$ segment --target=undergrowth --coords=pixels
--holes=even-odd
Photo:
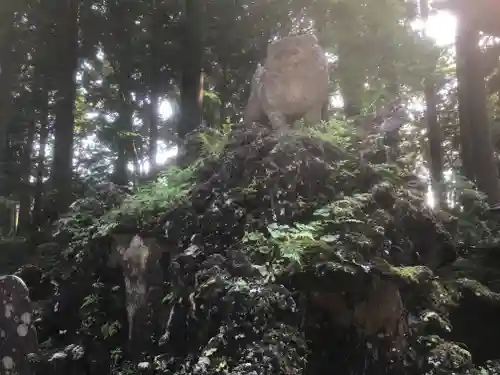
[[[233,127],[231,123],[223,123],[220,127],[216,128],[210,128],[197,135],[201,143],[203,156],[219,158],[221,156],[226,146],[229,141],[231,134],[232,127]]]
[[[102,217],[101,223],[115,223],[133,220],[136,222],[138,228],[144,227],[154,222],[156,218],[171,206],[174,202],[179,203],[185,198],[194,184],[193,178],[198,165],[198,163],[183,169],[173,167],[162,173],[156,181],[138,188],[134,195],[126,198],[119,207],[118,206]]]
[[[229,124],[199,133],[198,138],[202,150],[201,159],[188,168],[172,168],[162,174],[153,182],[140,187],[132,194],[107,204],[94,197],[83,200],[72,214],[60,221],[60,231],[69,235],[68,246],[62,254],[76,254],[76,259],[87,257],[86,267],[71,265],[86,274],[95,268],[94,254],[106,246],[91,241],[122,231],[129,234],[160,228],[153,234],[166,237],[177,246],[180,254],[171,262],[172,268],[167,270],[172,289],[166,293],[165,304],[182,306],[171,310],[169,322],[175,313],[183,325],[171,325],[172,347],[177,350],[176,330],[185,337],[184,325],[192,327],[191,345],[199,350],[217,330],[203,332],[198,322],[209,321],[216,310],[211,307],[221,304],[220,310],[226,318],[230,307],[236,322],[250,329],[261,326],[264,332],[270,319],[275,317],[275,310],[267,307],[284,300],[274,292],[272,284],[286,285],[285,278],[312,274],[325,291],[350,290],[353,296],[362,297],[367,279],[374,283],[381,274],[407,287],[407,304],[418,314],[441,315],[448,300],[448,293],[434,276],[434,271],[445,262],[454,262],[455,241],[474,241],[472,225],[480,225],[488,241],[494,237],[493,225],[488,221],[483,199],[468,192],[461,195],[461,209],[449,210],[450,221],[445,220],[425,205],[425,193],[410,186],[418,177],[412,174],[413,165],[386,162],[383,143],[377,138],[361,139],[347,123],[333,120],[313,128],[302,127],[277,140],[264,130],[243,129],[243,138],[234,137]],[[87,335],[111,342],[121,330],[120,322],[111,316],[102,315],[98,322],[83,320]],[[84,299],[82,312],[91,318],[99,315],[104,300],[95,290]],[[189,303],[204,302],[188,314],[199,314],[192,320],[185,312],[175,288],[190,294]],[[301,291],[318,289],[318,284],[302,285],[296,279],[288,284]],[[262,322],[250,319],[264,301],[266,306]],[[221,298],[222,293],[239,295],[234,301]],[[250,259],[238,257],[241,248]],[[251,279],[257,269],[262,278]],[[235,356],[239,362],[243,357],[239,351]],[[220,359],[228,357],[221,349]],[[188,365],[184,373],[193,373]],[[91,279],[94,289],[100,286]],[[339,349],[329,343],[326,347]],[[448,324],[444,313],[442,321]],[[328,293],[323,296],[327,303]]]

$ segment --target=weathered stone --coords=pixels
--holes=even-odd
[[[0,276],[0,298],[2,309],[0,316],[0,373],[8,375],[27,375],[32,373],[30,367],[28,356],[32,353],[38,353],[37,336],[36,331],[33,325],[33,313],[28,289],[23,280],[16,276],[12,275]]]
[[[250,97],[244,113],[244,120],[245,126],[249,126],[254,122],[260,122],[267,118],[274,130],[283,131],[290,123],[304,117],[309,126],[317,125],[321,120],[322,109],[328,99],[329,79],[328,62],[325,55],[325,51],[317,44],[317,38],[313,35],[298,35],[283,38],[270,44],[267,51],[267,57],[263,65],[259,65],[253,77]]]
[[[126,297],[126,305],[129,328],[128,336],[129,342],[134,341],[134,321],[137,311],[145,305],[148,293],[150,289],[162,283],[162,270],[157,264],[163,252],[153,239],[145,239],[138,235],[133,236],[129,235],[115,235],[114,238],[116,242],[116,251],[110,258],[111,265],[115,264],[119,264],[123,271],[125,281]]]

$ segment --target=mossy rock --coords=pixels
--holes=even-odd
[[[449,284],[449,287],[452,291],[456,302],[453,308],[450,309],[450,321],[453,328],[449,335],[450,339],[459,342],[463,342],[471,352],[475,361],[479,363],[500,358],[500,321],[498,318],[500,315],[500,294],[493,292],[487,287],[475,280],[467,279],[460,279]]]

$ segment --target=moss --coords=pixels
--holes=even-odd
[[[466,278],[462,278],[455,281],[454,283],[457,289],[457,292],[462,293],[468,291],[472,293],[477,297],[486,299],[500,303],[500,294],[493,292],[486,286],[475,280]]]
[[[418,284],[422,282],[427,282],[433,275],[432,271],[428,267],[424,266],[417,266],[399,267],[391,266],[391,270],[395,275],[403,280],[408,283]]]

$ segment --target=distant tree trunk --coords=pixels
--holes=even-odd
[[[133,126],[134,104],[132,100],[132,90],[133,62],[130,58],[130,54],[133,53],[131,42],[133,37],[132,32],[134,17],[130,8],[127,3],[120,0],[108,1],[110,22],[112,26],[110,34],[112,41],[109,47],[114,56],[113,60],[117,63],[114,67],[117,74],[119,89],[117,101],[117,106],[118,118],[114,125],[115,135],[115,149],[117,153],[114,166],[113,182],[120,185],[127,185],[129,182],[128,164],[131,160],[134,168],[133,175],[138,178],[141,172],[138,154],[135,145],[133,130]]]
[[[40,94],[40,112],[39,121],[40,125],[39,146],[39,151],[37,161],[36,182],[34,198],[33,217],[34,226],[38,228],[42,227],[45,223],[43,212],[44,182],[45,170],[46,148],[49,132],[49,124],[48,118],[49,114],[48,101],[48,90],[45,84],[43,84]]]
[[[49,94],[54,84],[53,80],[55,71],[53,62],[58,59],[54,50],[57,41],[53,34],[53,20],[59,16],[53,12],[51,5],[46,2],[39,2],[34,15],[34,22],[37,26],[38,30],[35,45],[35,51],[34,62],[36,77],[34,81],[33,90],[34,106],[36,109],[35,123],[39,125],[34,129],[36,134],[38,131],[38,142],[39,148],[34,167],[35,179],[35,185],[33,189],[33,197],[32,224],[33,230],[41,230],[50,220],[48,216],[44,215],[44,201],[46,185],[44,179],[46,172],[46,150],[49,134]]]
[[[2,19],[9,20],[5,26],[0,43],[0,66],[1,70],[0,77],[0,197],[8,197],[12,189],[10,180],[8,174],[8,128],[13,116],[12,110],[13,106],[12,90],[17,78],[17,74],[20,64],[16,61],[18,57],[14,51],[12,43],[16,41],[13,32],[14,13],[7,16],[7,14],[3,15]],[[0,205],[0,233],[9,233],[11,224],[9,218],[9,210]],[[5,5],[7,10],[9,5]]]
[[[115,161],[115,167],[113,179],[114,183],[121,185],[127,185],[129,181],[127,170],[127,164],[128,160],[127,153],[128,148],[127,143],[130,136],[125,133],[131,128],[132,115],[128,101],[128,92],[121,91],[120,96],[120,103],[119,116],[117,120],[116,129],[117,134],[116,139],[117,153],[117,157]]]
[[[7,196],[9,191],[6,167],[7,154],[7,140],[8,128],[12,115],[12,108],[13,106],[11,92],[12,86],[12,82],[14,78],[14,73],[11,65],[15,63],[8,60],[8,55],[5,60],[0,59],[0,64],[2,71],[0,75],[0,196]]]
[[[338,61],[336,70],[339,80],[340,90],[344,104],[344,113],[346,117],[355,117],[361,114],[363,104],[362,102],[364,93],[365,75],[362,61],[358,64],[356,59],[353,57],[352,50],[357,48],[347,41],[345,35],[338,41]],[[354,37],[357,32],[355,20],[353,23],[346,25],[345,33]]]
[[[114,172],[112,180],[115,184],[120,185],[127,185],[129,181],[128,177],[127,168],[126,148],[122,139],[117,139],[116,144],[117,142],[117,158],[115,159]]]
[[[155,92],[151,96],[151,103],[146,105],[146,116],[147,122],[149,126],[149,142],[148,155],[150,170],[150,172],[153,176],[156,172],[157,166],[156,159],[158,151],[157,143],[158,141],[158,106],[157,104],[158,100],[158,96]]]
[[[21,168],[22,177],[20,183],[19,213],[18,226],[18,234],[26,234],[30,232],[32,221],[31,211],[32,199],[31,181],[30,181],[32,169],[32,155],[36,124],[36,118],[34,115],[33,118],[29,120],[24,143],[22,151]]]
[[[440,208],[443,202],[443,184],[442,186],[443,173],[442,134],[437,113],[437,101],[435,87],[432,81],[432,78],[428,78],[425,83],[426,116],[429,147],[430,167],[432,186],[436,202],[436,208]]]
[[[163,39],[156,36],[162,34],[164,25],[153,11],[149,18],[149,31],[152,36],[149,45],[150,50],[147,77],[147,82],[149,87],[150,103],[145,105],[144,117],[145,123],[148,127],[149,133],[149,146],[147,150],[147,154],[149,161],[149,169],[148,178],[154,178],[158,171],[157,159],[158,153],[159,125],[159,101],[162,88],[161,83],[164,79],[162,72],[162,68],[164,63],[162,54],[163,44]]]
[[[467,63],[467,57],[470,53],[470,48],[475,42],[474,34],[467,30],[462,20],[459,20],[460,23],[457,29],[455,45],[456,45],[456,67],[458,83],[458,100],[460,128],[460,153],[462,164],[462,172],[470,181],[475,181],[474,160],[474,154],[472,146],[472,133],[473,121],[468,103],[469,97],[469,89],[466,85],[470,79],[467,76],[468,72]]]
[[[200,100],[200,94],[202,89],[201,82],[203,47],[203,17],[205,2],[197,0],[185,0],[183,55],[182,57],[183,65],[180,92],[181,90],[180,107],[181,114],[178,130],[179,140],[184,141],[187,135],[196,129],[201,124],[202,114],[202,103]],[[190,160],[197,156],[190,153],[197,150],[186,150],[185,160]]]
[[[58,215],[67,211],[72,201],[73,136],[74,116],[76,89],[75,74],[78,62],[78,0],[68,0],[61,3],[64,8],[58,18],[56,27],[58,66],[55,72],[57,92],[56,94],[55,113],[56,118],[54,127],[55,131],[54,152],[52,171],[52,184],[56,192],[55,201],[55,209]]]
[[[222,62],[221,73],[221,81],[219,85],[219,97],[220,101],[219,108],[219,123],[225,123],[227,115],[226,107],[227,105],[230,93],[228,92],[227,88],[229,84],[228,79],[228,71],[229,71],[227,62],[225,60]]]
[[[328,97],[326,101],[322,107],[321,112],[321,117],[322,121],[328,122],[330,119],[330,97]]]
[[[117,120],[116,127],[117,137],[116,135],[117,157],[115,161],[115,171],[113,180],[116,184],[125,185],[129,184],[128,169],[128,162],[131,160],[134,168],[134,175],[138,178],[140,175],[140,165],[137,152],[134,141],[132,121],[134,109],[132,103],[129,85],[129,71],[125,66],[120,81],[119,107],[118,111],[119,115]]]
[[[457,60],[462,64],[459,72],[460,110],[466,110],[463,115],[469,136],[472,155],[471,161],[478,188],[486,194],[490,204],[496,204],[500,202],[500,188],[491,134],[487,104],[487,95],[483,70],[477,67],[482,67],[482,57],[479,45],[479,33],[477,29],[463,18],[459,18],[457,29]]]
[[[132,160],[132,162],[134,170],[134,184],[138,182],[142,174],[140,161],[139,156],[135,142],[132,138],[127,144],[128,148],[128,155]]]
[[[424,86],[424,91],[426,103],[426,116],[428,133],[430,162],[430,168],[432,183],[432,188],[435,196],[436,204],[436,208],[440,208],[443,200],[443,184],[442,186],[443,171],[442,135],[437,113],[437,102],[436,91],[433,77],[431,75],[425,79]],[[420,0],[420,10],[422,21],[427,22],[429,15],[429,9],[428,0]]]

